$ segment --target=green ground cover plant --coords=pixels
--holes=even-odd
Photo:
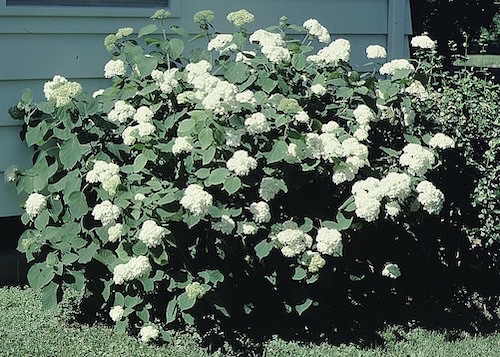
[[[40,291],[44,308],[55,308],[69,288],[83,293],[82,312],[90,321],[101,319],[147,342],[173,342],[176,330],[195,327],[205,341],[221,346],[241,333],[269,336],[278,332],[297,338],[334,332],[375,331],[387,323],[466,321],[473,329],[494,328],[498,318],[498,291],[479,291],[481,283],[498,277],[496,222],[498,187],[488,175],[494,167],[498,146],[491,131],[483,133],[488,146],[480,158],[466,127],[496,123],[495,108],[474,112],[474,125],[454,114],[476,109],[483,97],[472,97],[472,93],[494,96],[494,84],[469,90],[475,79],[465,79],[457,89],[440,71],[433,40],[425,35],[412,38],[417,58],[386,61],[386,50],[376,43],[366,49],[368,64],[365,72],[356,72],[349,63],[350,43],[344,39],[331,39],[327,29],[312,18],[298,27],[282,17],[277,25],[248,34],[244,26],[254,19],[245,9],[226,15],[235,26],[234,34],[217,34],[211,24],[215,14],[207,9],[193,15],[201,33],[189,40],[200,45],[188,52],[182,38],[189,35],[179,27],[168,27],[169,13],[160,9],[151,19],[155,22],[137,31],[124,27],[104,40],[112,58],[103,71],[111,86],[88,95],[79,84],[58,75],[44,85],[45,102],[34,103],[28,89],[10,115],[24,121],[25,142],[36,150],[32,169],[7,171],[5,180],[15,182],[18,192],[28,194],[22,219],[27,228],[17,245],[30,261],[29,286]],[[446,106],[460,89],[469,96],[464,107]],[[459,177],[468,184],[461,193],[449,183]],[[481,225],[469,221],[476,206],[481,212]],[[470,177],[461,173],[472,168]]]

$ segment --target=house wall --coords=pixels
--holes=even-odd
[[[6,0],[0,0],[0,90],[0,178],[8,167],[15,164],[23,168],[28,168],[31,161],[31,153],[19,138],[21,123],[10,118],[7,111],[19,101],[24,88],[31,88],[36,101],[43,100],[42,84],[57,74],[81,83],[86,91],[91,92],[109,84],[103,77],[103,67],[110,57],[103,45],[104,37],[122,27],[132,27],[137,30],[150,22],[149,18],[156,9],[122,8],[53,7],[6,6]],[[291,23],[300,24],[310,18],[315,18],[330,30],[334,38],[342,37],[351,41],[352,49],[351,59],[353,64],[361,68],[365,60],[365,47],[371,44],[378,44],[387,47],[389,58],[409,57],[407,36],[411,33],[409,0],[187,0],[170,0],[168,10],[173,14],[168,20],[168,25],[178,25],[195,34],[198,30],[192,19],[192,15],[199,10],[210,9],[216,13],[215,28],[221,33],[235,30],[225,19],[227,13],[244,8],[255,15],[256,21],[248,26],[250,31],[276,24],[281,16],[287,16]],[[0,217],[20,215],[19,203],[23,199],[18,197],[14,186],[6,184],[0,179]]]

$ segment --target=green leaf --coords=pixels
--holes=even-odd
[[[100,246],[95,243],[91,243],[89,246],[81,249],[77,252],[79,256],[79,260],[78,261],[83,264],[85,264],[89,262],[93,259],[96,254],[97,250],[98,250]]]
[[[210,147],[203,151],[202,158],[202,165],[206,165],[210,163],[213,159],[215,156],[216,152],[216,148],[213,146]]]
[[[52,280],[55,275],[55,273],[52,267],[48,267],[43,263],[39,263],[32,266],[29,270],[27,276],[28,282],[31,288],[35,290],[39,290],[46,285]]]
[[[134,172],[137,172],[135,173],[142,171],[146,165],[148,161],[148,159],[141,153],[134,159],[133,168],[134,168]]]
[[[177,298],[174,297],[168,302],[166,310],[166,323],[168,324],[174,321],[175,321],[178,309],[177,308]]]
[[[254,247],[254,249],[257,257],[261,260],[269,255],[273,248],[274,248],[274,244],[272,241],[264,240],[260,242]]]
[[[204,279],[205,283],[211,283],[215,285],[216,287],[217,283],[225,281],[224,280],[224,275],[218,270],[206,270],[205,271],[201,271],[198,275]]]
[[[303,279],[307,276],[307,271],[303,268],[301,266],[297,266],[294,271],[294,275],[292,276],[292,280],[299,281]]]
[[[156,58],[152,57],[143,57],[137,63],[138,69],[141,76],[143,78],[151,74],[151,73],[158,65],[158,61]]]
[[[264,92],[269,93],[274,90],[274,89],[277,85],[277,81],[271,79],[265,76],[260,76],[257,82],[257,84],[261,87]]]
[[[226,192],[231,195],[238,191],[241,187],[241,181],[238,177],[230,176],[224,180],[224,184],[223,187]]]
[[[309,232],[313,227],[313,222],[310,218],[306,217],[304,219],[304,224],[299,228],[305,233]]]
[[[69,265],[77,261],[79,257],[78,256],[77,254],[69,252],[63,254],[61,260],[64,265]]]
[[[229,82],[234,83],[243,83],[248,77],[247,69],[246,65],[242,62],[230,62],[226,69],[224,73],[224,76]]]
[[[84,193],[79,191],[74,191],[76,192],[72,192],[69,196],[69,210],[73,217],[78,219],[82,217],[88,213],[89,209],[86,197]]]
[[[77,291],[81,291],[85,285],[85,281],[86,281],[83,269],[79,271],[69,271],[70,275],[74,278],[74,283],[70,284],[67,285],[71,287]]]
[[[206,150],[213,142],[214,138],[212,129],[208,128],[203,128],[198,134],[198,140],[200,141],[202,150]]]
[[[181,27],[177,26],[173,25],[175,26],[171,26],[170,29],[178,35],[182,37],[187,38],[189,37],[189,33]]]
[[[299,316],[303,314],[312,304],[314,302],[310,299],[308,298],[303,302],[305,303],[300,304],[295,306],[295,309],[299,315]]]
[[[185,292],[181,294],[178,299],[178,305],[181,311],[183,311],[187,310],[191,308],[195,305],[196,301],[196,299],[189,298],[187,294]]]
[[[66,169],[72,169],[79,160],[81,160],[81,153],[80,144],[77,138],[73,136],[73,138],[65,142],[61,147],[59,157],[61,162]]]
[[[206,185],[208,186],[221,184],[225,182],[225,180],[230,174],[229,170],[226,168],[217,168],[211,172],[209,176],[205,181]]]
[[[153,24],[148,24],[140,29],[138,33],[138,38],[148,35],[157,31],[158,29],[157,25]]]
[[[51,283],[44,287],[42,293],[41,301],[42,303],[42,307],[45,309],[49,309],[53,308],[57,305],[60,298],[59,294],[59,285],[53,282],[51,282]]]
[[[148,247],[147,246],[144,242],[140,241],[137,241],[132,247],[132,252],[136,255],[146,255],[148,251]]]
[[[189,135],[194,128],[196,123],[195,120],[188,118],[189,119],[185,119],[181,122],[180,123],[178,128],[177,131],[178,136],[189,136]]]
[[[351,224],[353,221],[353,217],[349,218],[346,218],[343,214],[343,213],[339,211],[337,214],[336,219],[338,224],[338,228],[337,228],[339,231],[344,230],[346,230],[350,228]]]
[[[345,99],[349,98],[354,94],[354,90],[351,88],[346,87],[342,87],[337,89],[336,94],[337,96]]]
[[[306,64],[306,57],[304,54],[300,53],[294,53],[292,57],[292,65],[295,69],[300,71],[301,70],[305,68]]]
[[[264,154],[267,159],[267,163],[269,164],[281,161],[285,158],[288,152],[288,145],[283,141],[276,141],[273,146],[272,150],[269,152]]]
[[[210,169],[206,168],[201,168],[195,172],[196,177],[198,177],[200,179],[206,179],[210,174]]]
[[[164,266],[168,264],[169,260],[167,253],[164,246],[160,245],[158,246],[150,249],[152,254],[153,259],[155,263],[161,266]]]
[[[38,215],[35,221],[35,228],[40,231],[41,231],[46,227],[49,222],[49,217],[50,219],[49,212],[46,210],[44,210]]]
[[[421,145],[421,144],[420,140],[416,137],[408,134],[403,134],[403,135],[405,139],[408,143],[412,143],[414,144]]]
[[[43,137],[44,137],[48,130],[48,126],[46,122],[45,121],[41,121],[38,125],[33,128],[29,127],[26,134],[26,141],[28,145],[28,146],[32,146],[36,144],[43,143],[44,143]]]
[[[179,39],[174,38],[170,40],[169,47],[167,51],[168,55],[169,55],[171,60],[174,60],[179,58],[182,54],[184,50],[185,46],[185,45],[183,41]]]

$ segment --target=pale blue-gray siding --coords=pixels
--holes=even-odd
[[[132,27],[137,30],[150,22],[149,17],[155,9],[59,7],[34,7],[24,6],[8,7],[5,0],[0,0],[0,85],[0,176],[13,163],[25,168],[29,166],[31,153],[19,139],[20,122],[10,119],[7,110],[16,104],[25,88],[31,88],[36,100],[43,100],[42,84],[57,74],[81,82],[86,91],[91,92],[109,83],[103,79],[103,68],[109,57],[103,45],[104,37],[122,27]],[[334,38],[345,38],[351,41],[352,47],[351,60],[360,69],[365,61],[365,47],[371,44],[378,44],[386,47],[390,58],[408,57],[408,37],[411,33],[409,0],[188,0],[170,0],[172,16],[168,21],[168,25],[178,25],[193,33],[197,32],[191,16],[198,10],[211,9],[216,13],[215,27],[220,33],[235,30],[225,19],[227,13],[244,8],[255,14],[256,21],[249,26],[250,31],[275,24],[281,16],[287,16],[291,23],[300,24],[310,18],[315,18],[330,30]],[[0,179],[0,217],[20,214],[19,200],[14,186],[6,184]]]

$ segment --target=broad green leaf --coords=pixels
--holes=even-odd
[[[414,144],[421,145],[421,144],[420,140],[416,137],[408,134],[403,134],[404,137],[407,142],[410,143]]]
[[[81,291],[85,285],[85,281],[86,281],[83,269],[78,271],[69,271],[70,275],[74,278],[74,282],[68,285],[77,291]]]
[[[338,230],[346,230],[350,228],[351,224],[353,221],[353,217],[349,218],[346,218],[343,214],[343,213],[339,211],[337,214],[336,218],[338,225]]]
[[[216,153],[216,149],[215,146],[212,146],[203,151],[202,158],[202,165],[208,165],[214,158]]]
[[[237,177],[232,176],[228,176],[224,181],[224,183],[223,187],[226,192],[231,195],[238,191],[241,187],[241,180]]]
[[[306,233],[310,231],[313,227],[313,222],[310,218],[306,217],[304,219],[304,224],[301,226],[300,227],[301,230]]]
[[[148,24],[140,29],[138,33],[138,38],[148,35],[157,31],[158,29],[157,25],[153,24]]]
[[[132,246],[132,252],[136,255],[140,256],[141,255],[146,255],[148,251],[148,248],[145,243],[139,240]]]
[[[211,283],[215,285],[217,285],[217,283],[225,281],[224,280],[224,275],[218,270],[206,270],[205,271],[201,271],[198,275],[204,279],[205,283]]]
[[[46,227],[49,222],[50,216],[48,211],[46,209],[39,214],[35,220],[35,228],[40,231],[41,231]]]
[[[96,254],[99,247],[96,243],[91,243],[89,246],[81,249],[77,252],[79,256],[79,260],[78,261],[83,264],[85,264],[89,262],[93,259]]]
[[[346,87],[342,87],[337,89],[336,94],[337,96],[345,99],[349,98],[354,94],[354,90],[351,88]]]
[[[194,128],[196,123],[195,120],[188,118],[190,119],[185,119],[181,122],[180,123],[177,132],[179,137],[180,136],[189,136],[189,135]]]
[[[86,197],[84,193],[79,191],[75,191],[70,194],[69,199],[69,209],[74,218],[78,219],[82,217],[88,213],[89,209]]]
[[[307,271],[303,268],[301,266],[297,266],[294,271],[294,275],[292,276],[292,280],[300,281],[300,280],[304,279],[307,275]]]
[[[225,168],[217,168],[211,172],[209,176],[205,181],[205,183],[209,186],[214,185],[218,185],[224,183],[225,180],[230,174],[229,170]]]
[[[257,84],[261,87],[264,92],[268,93],[272,92],[277,85],[277,81],[271,79],[265,76],[260,76],[257,82]]]
[[[133,163],[134,172],[138,173],[139,172],[143,170],[146,165],[148,161],[148,160],[141,152],[134,160],[134,165]]]
[[[201,148],[202,150],[206,150],[213,142],[214,138],[212,129],[208,128],[203,128],[198,134],[198,139],[201,144]]]
[[[196,177],[198,177],[200,179],[205,179],[209,176],[210,172],[210,169],[206,168],[201,168],[195,172]]]
[[[79,256],[77,254],[69,252],[63,254],[61,260],[64,265],[69,265],[73,263],[78,260]]]
[[[190,298],[188,296],[185,292],[181,294],[178,299],[178,305],[181,311],[183,311],[187,310],[191,308],[195,305],[196,301],[196,299]]]
[[[267,163],[269,164],[281,161],[285,158],[288,152],[288,145],[283,141],[276,141],[273,146],[272,150],[269,152],[265,154],[265,155],[267,159]]]
[[[43,288],[41,300],[43,308],[46,309],[50,309],[55,307],[60,299],[59,292],[59,285],[51,281],[48,285]]]
[[[43,263],[39,263],[32,266],[29,270],[27,276],[28,282],[31,288],[35,290],[39,290],[46,285],[52,280],[55,275],[55,273],[52,267],[48,267]]]
[[[73,168],[77,162],[81,160],[81,153],[80,144],[77,138],[73,136],[73,138],[65,142],[61,147],[59,156],[60,160],[63,165],[65,169],[69,170]]]
[[[142,78],[143,78],[151,74],[152,71],[155,70],[158,65],[158,61],[156,58],[152,57],[143,57],[137,64],[139,72]]]
[[[189,33],[181,27],[177,26],[173,25],[175,26],[171,26],[170,29],[178,35],[182,37],[187,38],[189,37]]]
[[[294,53],[292,57],[292,65],[295,69],[300,71],[301,70],[305,68],[306,64],[306,58],[304,54],[300,53]]]
[[[171,60],[175,60],[179,58],[182,54],[184,50],[185,46],[183,41],[179,39],[174,38],[170,40],[169,45],[167,52],[170,57]]]
[[[175,321],[178,309],[177,308],[177,298],[173,298],[168,302],[166,310],[166,323],[168,324],[174,321]]]
[[[26,141],[28,145],[28,146],[32,146],[36,144],[42,144],[45,142],[43,139],[48,130],[48,126],[46,122],[45,121],[41,121],[38,125],[33,128],[28,128],[26,135]]]
[[[312,304],[314,302],[310,299],[308,298],[303,302],[305,303],[300,304],[295,306],[295,309],[299,315],[299,316],[303,314]]]
[[[243,62],[230,62],[230,63],[227,67],[224,73],[224,77],[230,82],[235,84],[242,83],[248,78],[247,67]]]
[[[261,260],[269,255],[272,250],[274,246],[273,242],[266,240],[262,240],[264,241],[259,242],[254,248],[257,257]]]

